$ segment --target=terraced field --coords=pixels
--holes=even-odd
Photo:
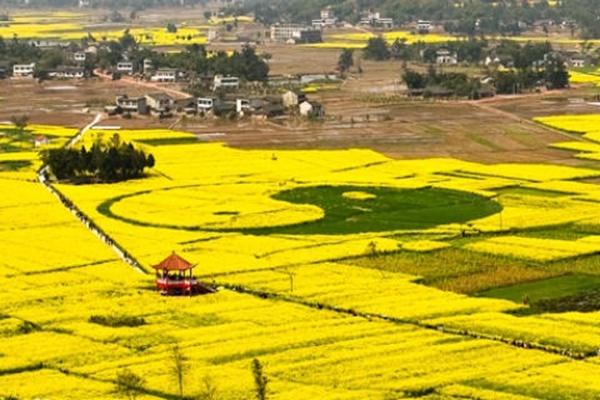
[[[597,170],[538,164],[480,164],[453,159],[393,160],[371,150],[237,150],[218,143],[199,143],[192,134],[165,130],[119,131],[120,137],[154,153],[158,163],[147,178],[124,183],[86,185],[54,184],[54,188],[73,203],[78,217],[84,215],[139,262],[143,271],[136,271],[93,234],[35,178],[39,162],[30,148],[1,153],[7,161],[32,160],[29,164],[0,172],[0,214],[7,223],[0,226],[3,259],[0,263],[0,279],[6,291],[1,299],[0,334],[4,343],[0,358],[0,396],[59,399],[113,399],[117,374],[125,368],[145,378],[139,399],[177,398],[178,386],[170,372],[172,347],[178,345],[188,361],[183,390],[189,398],[202,395],[208,380],[216,386],[219,399],[250,399],[253,386],[250,362],[260,358],[270,379],[269,394],[272,399],[399,399],[416,397],[434,399],[595,399],[599,397],[600,312],[534,312],[519,298],[530,290],[532,308],[545,279],[561,279],[574,273],[599,276],[600,233]],[[188,298],[161,297],[154,291],[151,267],[174,250],[198,265],[197,274],[220,289],[215,294]],[[529,282],[538,283],[511,296],[486,290]],[[565,282],[571,295],[598,288]],[[135,326],[112,326],[101,321],[136,320]],[[86,132],[83,144],[96,140],[101,129]],[[551,289],[540,298],[557,296]]]

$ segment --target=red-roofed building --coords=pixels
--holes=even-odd
[[[157,276],[156,283],[157,287],[161,294],[166,295],[187,295],[212,293],[215,291],[207,285],[197,280],[193,274],[193,270],[196,265],[189,262],[174,252],[158,264],[153,266],[156,271]]]

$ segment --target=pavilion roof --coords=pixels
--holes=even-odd
[[[173,251],[171,255],[170,255],[158,264],[153,266],[154,269],[166,270],[171,271],[183,271],[191,269],[195,266],[178,255]]]

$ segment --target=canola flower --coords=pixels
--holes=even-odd
[[[406,188],[441,187],[490,195],[503,206],[501,225],[498,214],[469,223],[468,228],[501,232],[509,227],[521,228],[600,217],[596,203],[576,201],[583,196],[597,196],[599,185],[572,180],[596,175],[595,170],[539,165],[488,166],[451,159],[393,160],[369,150],[323,151],[245,151],[212,143],[187,143],[192,136],[184,132],[116,130],[125,141],[168,139],[185,143],[152,146],[159,162],[149,178],[111,185],[55,185],[147,268],[175,249],[199,264],[197,272],[205,281],[245,287],[289,298],[294,302],[263,299],[222,289],[215,295],[190,298],[159,297],[151,288],[152,276],[141,275],[120,261],[111,250],[91,234],[38,183],[12,179],[8,172],[0,172],[0,216],[8,223],[0,227],[3,254],[11,255],[0,261],[0,281],[5,289],[0,304],[6,317],[0,323],[6,349],[0,358],[0,388],[22,398],[114,398],[112,381],[119,370],[125,367],[146,378],[146,389],[171,396],[177,391],[167,372],[171,346],[178,342],[193,366],[188,375],[187,395],[199,395],[204,375],[211,375],[225,398],[239,398],[251,393],[253,382],[247,365],[258,353],[272,379],[272,396],[288,400],[301,398],[344,399],[384,398],[391,393],[434,389],[442,395],[523,400],[556,393],[565,398],[594,399],[600,395],[596,377],[600,363],[592,361],[579,362],[540,350],[526,350],[503,343],[518,340],[563,351],[592,351],[600,346],[596,314],[543,315],[520,318],[505,313],[521,306],[509,301],[469,297],[416,284],[417,276],[359,268],[343,258],[390,251],[435,251],[452,244],[422,238],[430,232],[459,232],[464,226],[442,226],[423,230],[391,232],[327,235],[253,235],[234,232],[193,231],[158,226],[170,222],[204,224],[217,221],[227,227],[234,215],[248,227],[279,223],[252,216],[282,206],[269,197],[278,191],[305,186],[347,184],[371,186]],[[599,247],[599,237],[591,236],[572,241],[508,237],[503,255],[511,255],[520,242],[524,254],[542,249],[561,254],[585,253]],[[133,316],[144,318],[142,326],[113,328],[89,322],[92,315]],[[276,218],[319,218],[322,210],[287,204]],[[395,319],[397,324],[308,307],[302,303],[325,305]],[[111,218],[98,209],[105,201],[142,192],[138,201],[115,202],[113,210],[126,219]],[[501,188],[520,186],[560,192],[560,196],[548,197],[514,193],[502,194]],[[101,131],[110,137],[112,130],[88,132],[83,143],[91,143]],[[24,320],[34,323],[31,333],[22,334]],[[155,226],[134,223],[125,218],[157,222]],[[476,340],[459,333],[465,331],[484,337]],[[16,368],[32,370],[21,373],[4,373]],[[33,158],[31,151],[14,155]]]

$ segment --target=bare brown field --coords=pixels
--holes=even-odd
[[[151,117],[135,117],[129,120],[118,117],[105,118],[103,124],[133,128],[172,127],[197,133],[202,140],[223,141],[235,147],[283,149],[304,148],[370,148],[396,158],[454,157],[472,161],[491,163],[504,162],[548,162],[582,166],[582,161],[575,159],[570,152],[548,148],[549,144],[578,138],[533,123],[530,118],[540,115],[597,112],[598,108],[577,99],[590,95],[590,90],[582,89],[537,96],[500,98],[478,103],[466,102],[409,100],[398,95],[403,88],[399,79],[401,64],[396,62],[376,63],[362,61],[363,74],[351,76],[339,90],[327,91],[312,94],[311,98],[321,101],[325,107],[327,116],[323,122],[310,122],[297,118],[273,121],[246,119],[232,122],[228,121],[193,118],[159,120]],[[135,95],[147,93],[150,88],[124,81],[103,81],[94,79],[80,82],[46,82],[42,84],[29,80],[8,80],[0,82],[0,120],[8,120],[11,115],[29,114],[32,122],[76,126],[82,126],[107,103],[112,103],[116,95],[125,93]],[[339,52],[286,46],[273,46],[272,66],[279,65],[273,72],[285,73],[331,71]],[[326,58],[316,60],[317,54]]]
[[[101,109],[105,103],[113,102],[116,95],[126,93],[133,95],[141,94],[143,90],[117,81],[105,82],[95,79],[83,81],[56,81],[39,83],[35,80],[29,79],[9,80],[0,81],[0,121],[8,120],[11,116],[25,114],[29,116],[32,122],[39,123],[79,127],[83,126],[82,122],[89,121],[91,112],[90,107],[94,109]]]

